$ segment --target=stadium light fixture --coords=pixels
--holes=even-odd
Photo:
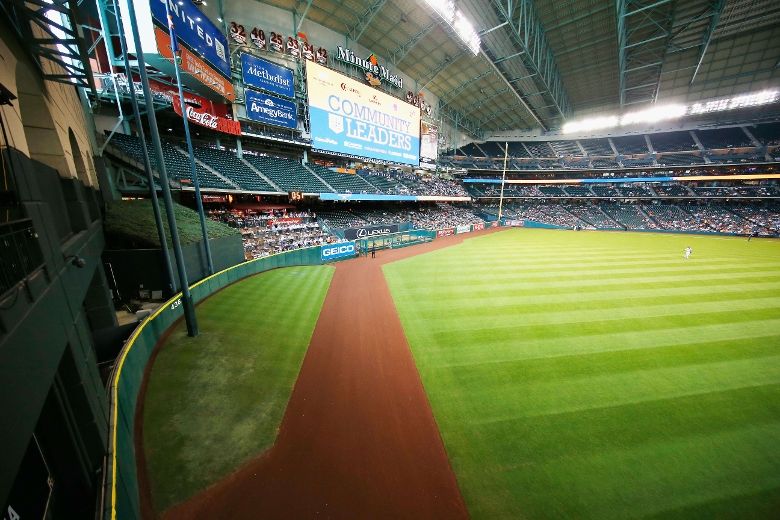
[[[600,129],[644,123],[650,123],[690,116],[764,105],[780,101],[780,90],[774,89],[769,89],[763,91],[719,99],[695,103],[691,105],[673,104],[657,106],[624,114],[620,116],[604,116],[591,118],[565,123],[562,128],[563,133],[585,132]]]
[[[671,105],[664,105],[627,113],[621,116],[620,121],[620,126],[625,126],[640,123],[650,123],[665,120],[675,119],[684,116],[687,111],[687,106],[680,104],[673,104]]]
[[[424,0],[453,30],[456,34],[475,56],[479,53],[481,42],[478,32],[473,25],[459,9],[456,9],[453,0]]]
[[[776,90],[765,90],[759,92],[700,103],[694,103],[690,108],[690,114],[692,115],[709,113],[748,107],[758,106],[775,102],[780,98],[780,91]]]
[[[564,124],[563,129],[563,133],[571,133],[589,131],[617,126],[619,122],[618,116],[604,116],[591,118],[578,121],[574,121]]]

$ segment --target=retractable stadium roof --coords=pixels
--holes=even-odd
[[[441,99],[438,108],[440,116],[474,137],[487,137],[493,132],[512,129],[556,129],[575,115],[634,108],[668,100],[687,102],[744,93],[780,84],[780,3],[775,0],[454,0],[481,35],[481,49],[477,56],[467,49],[425,0],[263,0],[268,4],[296,13],[297,20],[306,19],[341,33],[389,61],[391,65],[417,80],[417,89],[427,88]],[[255,0],[231,0],[259,4]]]

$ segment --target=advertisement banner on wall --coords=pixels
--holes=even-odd
[[[421,123],[420,148],[420,167],[427,169],[435,169],[438,155],[438,128],[423,121]]]
[[[450,236],[455,234],[455,229],[453,228],[444,228],[446,229],[441,229],[437,231],[437,237],[443,237]]]
[[[270,125],[279,126],[294,129],[297,127],[297,111],[295,103],[272,96],[246,89],[245,92],[246,116],[248,119]]]
[[[312,141],[312,146],[321,150],[416,166],[419,164],[420,123],[419,108],[315,63],[306,61],[308,95]]]
[[[477,223],[472,225],[472,230],[475,231],[483,230],[485,227],[484,223]]]
[[[212,114],[207,111],[199,110],[192,106],[185,106],[188,120],[193,123],[220,132],[233,135],[241,135],[241,127],[240,122],[230,119]],[[180,116],[182,115],[181,110],[181,106],[177,98],[172,104],[174,111]]]
[[[230,70],[229,49],[226,36],[193,4],[191,0],[149,0],[153,19],[163,27],[168,27],[168,21],[166,17],[166,1],[170,15],[173,21],[177,39],[201,56],[224,76],[230,78]]]
[[[268,227],[275,225],[284,225],[301,224],[303,221],[303,219],[299,217],[278,217],[280,218],[269,219],[267,223]]]
[[[241,53],[242,77],[245,85],[268,91],[291,98],[295,98],[294,87],[294,79],[293,70],[256,57],[249,54]]]
[[[471,226],[469,225],[459,225],[457,226],[456,227],[456,233],[459,234],[463,233],[467,233],[471,231]]]
[[[235,101],[235,94],[233,86],[230,80],[224,77],[204,61],[183,47],[179,47],[180,62],[180,66],[183,72],[191,75],[201,83],[230,101]],[[171,42],[168,33],[159,28],[154,29],[159,54],[169,60],[173,60],[173,53],[171,49]]]
[[[321,247],[321,262],[327,262],[343,258],[352,257],[356,254],[355,242],[342,242],[342,243],[323,245]]]
[[[350,228],[344,230],[344,236],[349,240],[378,237],[384,235],[388,235],[399,231],[399,227],[396,223],[392,225],[387,225],[369,226],[361,228]]]

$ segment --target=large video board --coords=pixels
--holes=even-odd
[[[315,149],[417,166],[419,162],[420,130],[420,109],[414,106],[313,62],[306,61],[307,83],[312,144]]]
[[[421,126],[420,167],[428,169],[436,169],[436,164],[438,156],[438,128],[425,122],[421,122]]]

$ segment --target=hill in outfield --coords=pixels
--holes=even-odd
[[[386,265],[384,270],[458,480],[473,518],[627,518],[631,517],[726,518],[765,518],[780,509],[780,242],[699,236],[551,231],[512,230],[469,240],[460,245]],[[682,259],[685,246],[694,248],[690,261]]]

